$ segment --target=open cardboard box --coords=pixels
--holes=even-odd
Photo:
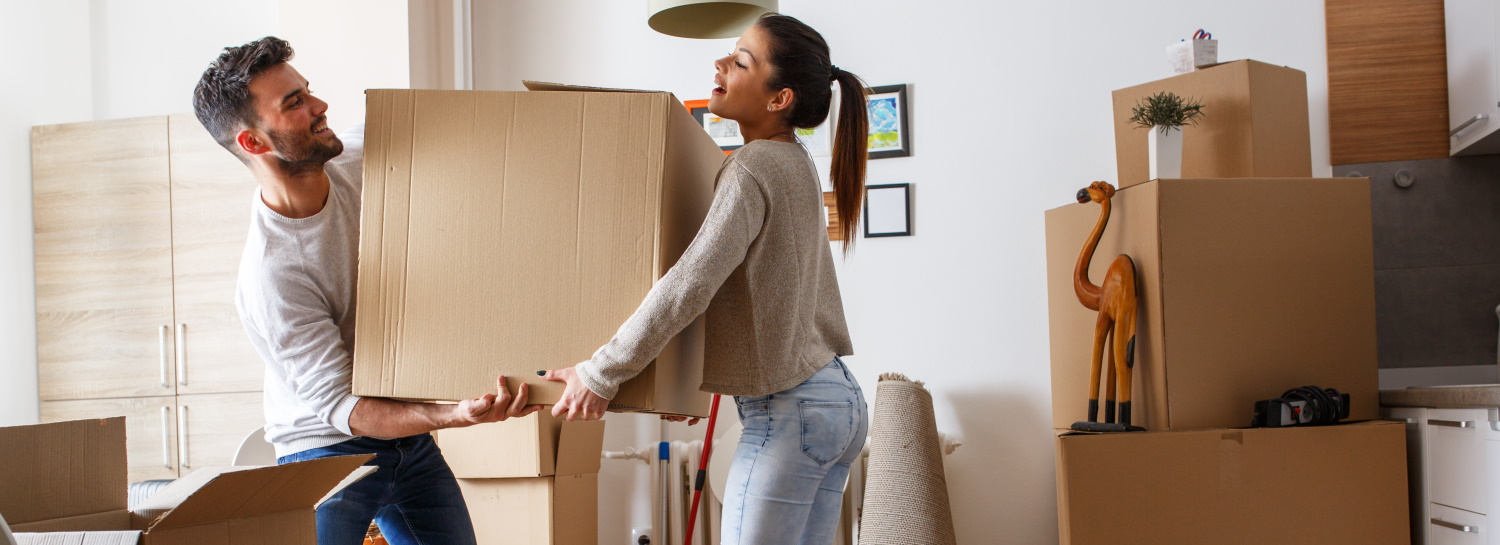
[[[127,506],[126,481],[125,418],[114,418],[0,428],[0,496],[0,512],[10,524],[19,544],[121,545],[290,544],[316,545],[314,509],[325,499],[377,469],[360,465],[374,456],[343,456],[268,467],[202,467],[131,509]]]
[[[1375,545],[1409,544],[1405,428],[1401,422],[1373,421],[1335,426],[1100,434],[1063,433],[1056,438],[1059,533],[1061,545],[1145,545],[1203,543],[1329,543]]]
[[[523,418],[459,428],[451,428],[434,432],[438,446],[456,477],[485,479],[598,473],[605,427],[604,420],[571,422],[552,416],[546,409]]]
[[[493,391],[495,378],[505,374],[512,389],[527,381],[532,403],[554,404],[564,385],[537,378],[536,370],[568,367],[585,360],[609,340],[693,240],[712,202],[715,176],[726,157],[671,93],[597,89],[528,82],[529,91],[367,90],[366,147],[353,388],[356,395],[430,401],[458,401]],[[670,342],[641,374],[622,385],[609,410],[707,416],[710,396],[702,392],[703,321],[701,316]]]

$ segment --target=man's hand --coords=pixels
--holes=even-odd
[[[457,427],[461,427],[490,422],[503,421],[513,417],[523,417],[539,410],[541,405],[527,405],[529,394],[529,385],[523,382],[519,387],[517,393],[513,398],[506,387],[505,377],[501,375],[496,382],[498,394],[487,393],[479,398],[461,401],[455,408],[455,416],[459,423]]]
[[[557,417],[564,417],[567,421],[584,420],[582,421],[601,419],[606,411],[609,401],[588,389],[579,378],[573,368],[566,368],[547,371],[543,376],[544,380],[552,381],[565,382],[566,386],[561,398],[552,410],[552,416]]]

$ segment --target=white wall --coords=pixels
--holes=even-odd
[[[405,88],[409,86],[408,8],[406,0],[321,0],[314,2],[282,0],[279,37],[289,41],[297,53],[291,63],[306,78],[313,93],[329,103],[328,117],[330,127],[342,131],[365,120],[365,88]]]
[[[5,16],[0,18],[0,52],[0,73],[7,74],[6,85],[0,85],[0,350],[6,355],[0,359],[0,426],[31,424],[38,420],[36,369],[36,336],[30,156],[30,126],[91,119],[92,110],[88,8],[87,0],[59,0],[46,2],[18,2],[7,6]]]
[[[934,395],[939,427],[966,443],[946,463],[960,542],[1044,543],[1057,541],[1045,287],[1043,211],[1072,202],[1075,190],[1094,180],[1116,181],[1110,90],[1171,76],[1162,48],[1204,26],[1218,38],[1222,59],[1250,58],[1294,67],[1307,72],[1314,175],[1330,176],[1323,3],[1277,0],[1246,5],[1177,1],[1143,4],[1093,0],[1070,2],[918,2],[887,0],[781,0],[781,9],[819,29],[832,45],[834,64],[863,76],[870,85],[910,83],[915,156],[871,162],[870,184],[909,182],[915,184],[915,237],[861,240],[853,257],[841,265],[840,280],[857,355],[848,360],[865,389],[873,394],[880,372],[901,372],[927,383]],[[731,48],[733,40],[695,41],[657,35],[646,27],[644,1],[553,0],[546,2],[475,4],[475,86],[481,89],[519,89],[522,79],[673,91],[683,100],[707,98],[711,85],[711,61]],[[639,506],[610,505],[643,501],[642,492],[626,488],[645,479],[638,463],[607,461],[601,479],[601,542],[624,543],[630,526],[646,524]],[[611,415],[610,449],[648,441],[656,426],[648,420]],[[673,432],[684,437],[702,434],[695,429]]]

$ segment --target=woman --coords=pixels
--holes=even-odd
[[[706,346],[703,391],[734,396],[745,431],[734,456],[725,493],[721,543],[831,543],[850,463],[857,458],[867,435],[866,405],[860,387],[838,357],[852,354],[822,211],[821,185],[812,160],[795,138],[795,128],[814,128],[828,116],[834,81],[840,86],[842,99],[831,172],[845,251],[853,241],[864,184],[867,129],[864,87],[859,78],[830,64],[828,46],[819,33],[794,18],[770,13],[745,32],[729,55],[714,62],[717,73],[708,109],[716,115],[737,121],[747,143],[729,156],[719,174],[713,204],[695,240],[608,344],[574,368],[549,371],[546,378],[568,383],[552,414],[572,420],[601,418],[620,383],[638,374],[674,336],[706,309]]]

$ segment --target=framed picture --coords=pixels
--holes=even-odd
[[[863,222],[864,226],[864,234],[866,238],[904,236],[912,236],[911,189],[910,184],[896,184],[872,185],[866,187],[865,206]]]
[[[831,156],[834,128],[831,117],[817,127],[810,129],[795,129],[797,139],[813,157],[824,157]]]
[[[909,110],[907,104],[907,84],[875,87],[867,92],[867,102],[869,126],[868,154],[870,159],[878,159],[896,157],[906,157],[911,155],[911,140],[909,128]]]
[[[743,137],[735,121],[718,117],[709,112],[708,107],[709,100],[699,100],[685,101],[684,105],[698,122],[720,147],[727,154],[743,145]]]

